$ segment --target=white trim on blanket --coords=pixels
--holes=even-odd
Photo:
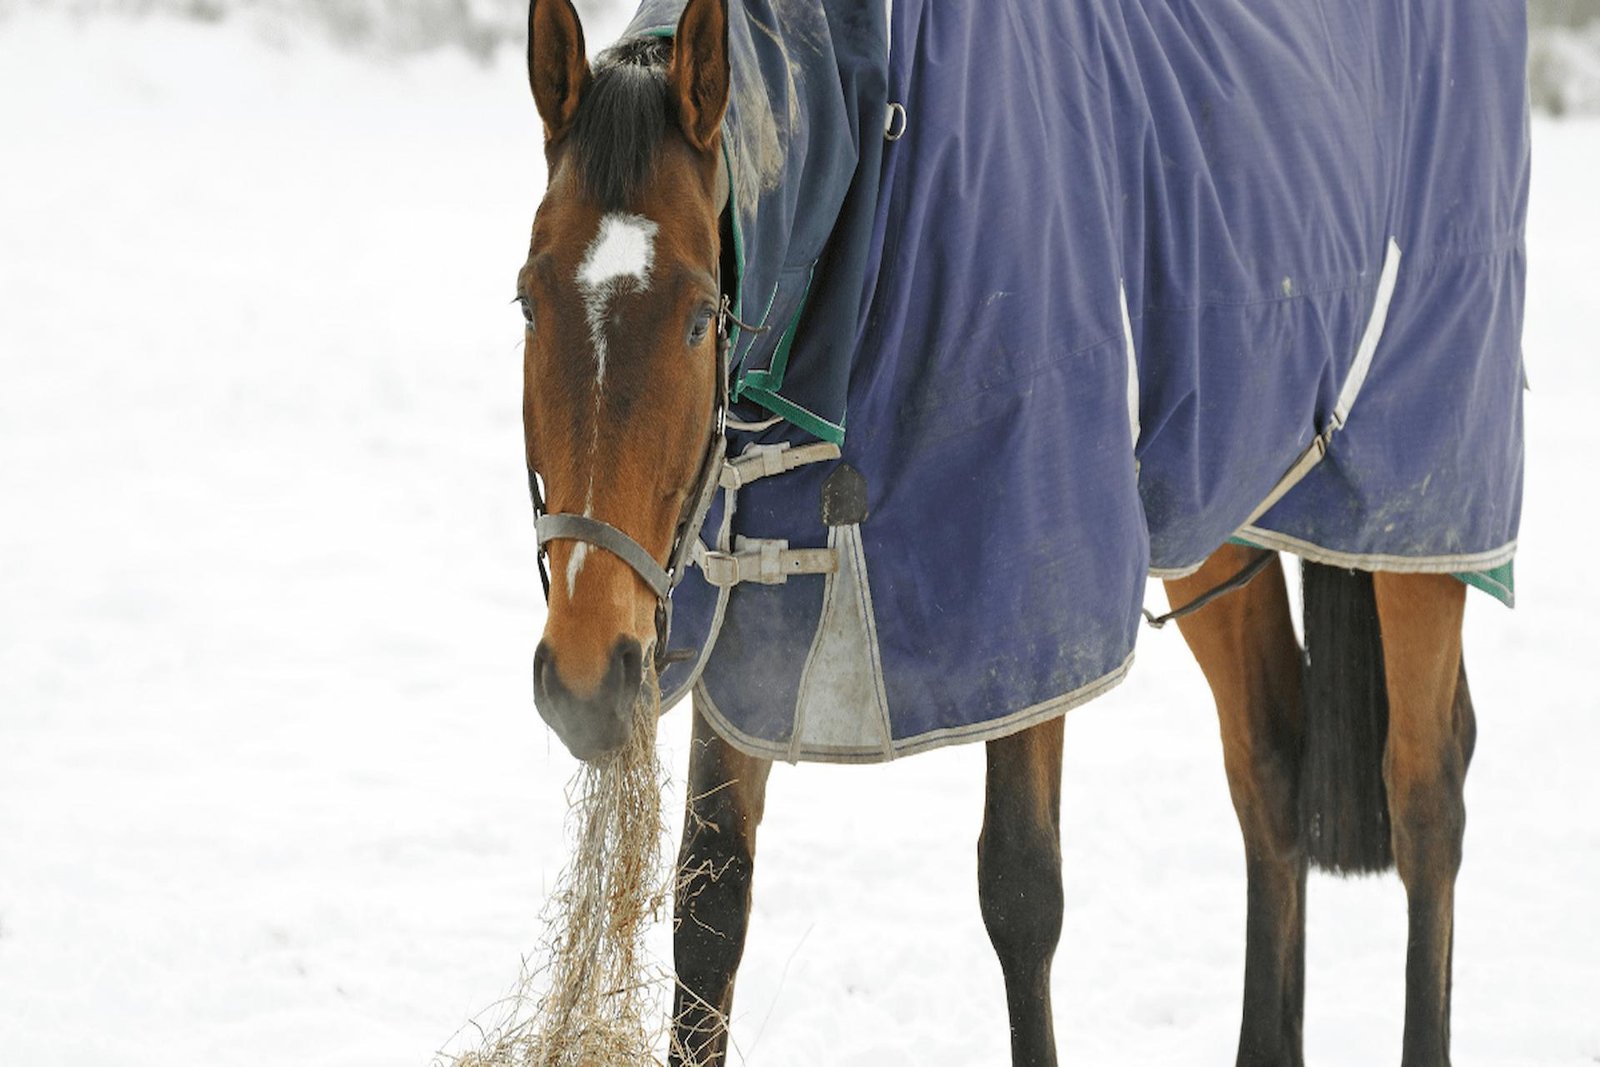
[[[714,649],[724,621],[732,590],[732,585],[720,587],[709,632],[703,643],[688,678],[661,700],[661,715],[665,714],[693,690],[705,668]],[[737,510],[737,489],[724,490],[724,508],[722,520],[715,541],[717,550],[727,552],[731,550],[733,518]]]
[[[1124,281],[1119,281],[1119,300],[1127,366],[1127,408],[1133,445],[1137,446],[1141,432],[1140,419],[1140,386],[1136,353]]]
[[[1386,325],[1389,309],[1396,286],[1402,253],[1397,241],[1391,236],[1388,243],[1372,310],[1352,364],[1334,407],[1329,433],[1344,426],[1352,407],[1364,384]]]
[[[792,753],[790,746],[768,742],[740,731],[718,708],[701,680],[694,688],[695,706],[717,733],[733,747],[753,758],[794,762],[818,762],[842,764],[876,763],[952,745],[985,742],[1011,735],[1061,715],[1108,692],[1124,680],[1135,656],[1130,652],[1126,659],[1114,670],[1072,691],[983,723],[928,732],[896,741],[889,753],[877,748],[853,749],[809,746]]]
[[[1473,553],[1415,557],[1374,553],[1353,553],[1330,549],[1296,537],[1246,524],[1234,536],[1268,549],[1290,553],[1312,562],[1358,570],[1400,573],[1429,573],[1452,574],[1492,570],[1513,561],[1517,548],[1516,539],[1494,549]]]
[[[1371,310],[1353,361],[1325,427],[1313,437],[1311,441],[1269,492],[1244,520],[1244,526],[1249,526],[1268,512],[1322,461],[1338,431],[1342,429],[1367,377],[1383,333],[1398,277],[1402,250],[1391,235]]]

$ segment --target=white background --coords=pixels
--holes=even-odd
[[[520,317],[509,301],[543,180],[537,122],[516,55],[483,66],[454,51],[398,60],[347,57],[309,40],[272,43],[236,27],[27,15],[0,24],[0,1065],[421,1064],[514,981],[563,856],[563,788],[574,766],[534,713],[527,674],[541,616],[520,441]],[[1538,122],[1530,247],[1528,488],[1515,612],[1473,593],[1466,641],[1481,730],[1457,912],[1455,1046],[1458,1066],[1600,1063],[1600,814],[1594,412],[1600,392],[1597,121]],[[773,776],[734,1030],[741,1061],[761,1065],[986,1065],[1007,1059],[1001,978],[978,917],[974,868],[983,753],[970,746],[879,768],[778,767]],[[1054,983],[1059,1041],[1067,1063],[1232,1064],[1243,962],[1244,869],[1207,691],[1176,633],[1145,635],[1131,682],[1067,718],[1064,810],[1067,917]],[[1398,1062],[1405,908],[1398,881],[1316,878],[1310,896],[1307,1059],[1323,1066]],[[687,711],[666,718],[660,740],[682,789]]]

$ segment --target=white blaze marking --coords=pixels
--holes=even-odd
[[[572,549],[566,574],[569,601],[574,597],[576,579],[584,564],[589,546],[587,542],[577,542]]]
[[[598,449],[600,413],[607,367],[608,345],[605,331],[607,314],[612,300],[623,291],[648,291],[658,225],[646,217],[625,213],[611,213],[602,217],[596,234],[576,274],[576,280],[585,304],[586,319],[596,359],[595,404],[591,458]],[[569,599],[574,595],[575,583],[588,555],[588,543],[580,542],[573,547],[566,573]],[[593,462],[584,512],[585,516],[593,517]]]
[[[608,348],[605,332],[605,318],[612,299],[626,289],[648,290],[657,224],[642,216],[613,212],[602,218],[597,233],[577,273],[577,282],[584,297],[587,321],[597,361],[597,387],[604,388]]]
[[[574,598],[576,580],[584,565],[590,546],[588,542],[579,541],[574,546],[568,563],[566,575],[569,601]],[[590,482],[583,513],[586,518],[593,518],[593,477],[591,472]]]
[[[653,221],[638,215],[615,213],[603,216],[597,233],[579,270],[579,282],[586,288],[594,288],[620,277],[630,277],[642,286],[648,282],[648,274],[653,261],[653,243],[658,228]]]

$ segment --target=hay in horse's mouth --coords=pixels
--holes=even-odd
[[[650,960],[642,942],[650,924],[662,917],[671,883],[663,873],[661,797],[666,780],[654,747],[661,695],[652,674],[642,688],[630,741],[616,754],[581,768],[569,789],[569,830],[574,850],[543,915],[544,935],[531,967],[527,964],[514,992],[486,1013],[499,1018],[470,1024],[482,1037],[478,1049],[435,1061],[457,1067],[626,1067],[660,1063],[665,1030],[657,995],[670,988],[671,974]]]

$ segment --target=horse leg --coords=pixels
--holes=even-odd
[[[1454,886],[1461,859],[1465,817],[1463,786],[1475,738],[1475,720],[1461,656],[1461,633],[1465,596],[1465,584],[1451,576],[1379,573],[1374,576],[1390,716],[1382,771],[1387,791],[1393,858],[1408,895],[1408,938],[1403,1067],[1448,1067]]]
[[[694,716],[685,825],[678,865],[675,898],[674,960],[678,981],[670,1062],[673,1067],[723,1067],[729,1038],[727,1027],[736,973],[742,956],[749,917],[756,830],[762,817],[770,762],[744,755],[717,736],[697,707]]]
[[[1249,585],[1179,620],[1179,625],[1212,690],[1219,715],[1227,780],[1245,844],[1248,895],[1243,1013],[1237,1064],[1294,1067],[1302,1063],[1302,1027],[1304,991],[1306,858],[1299,827],[1297,795],[1301,723],[1301,652],[1293,627],[1281,563],[1275,561]],[[1228,544],[1213,554],[1196,574],[1166,583],[1169,603],[1187,604],[1243,569],[1251,560],[1252,550]]]
[[[1057,1063],[1050,995],[1050,970],[1063,922],[1063,897],[1059,835],[1063,726],[1059,717],[988,744],[985,811],[978,847],[979,898],[983,920],[1003,971],[1009,1014],[1013,1065],[1052,1067]]]

